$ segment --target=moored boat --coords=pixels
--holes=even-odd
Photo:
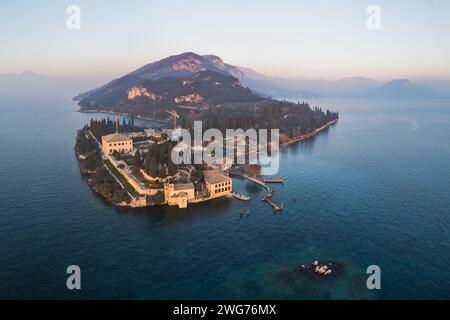
[[[249,201],[250,199],[250,197],[236,193],[235,192],[231,195],[233,195],[233,197],[239,200],[245,201]]]

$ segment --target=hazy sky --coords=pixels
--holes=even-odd
[[[145,64],[180,52],[191,51],[201,54],[217,54],[230,64],[249,67],[268,75],[305,79],[336,79],[348,76],[365,76],[381,80],[404,77],[413,79],[450,78],[450,0],[381,0],[277,1],[245,0],[209,1],[141,0],[116,1],[74,0],[69,1],[41,0],[0,1],[0,73],[17,72],[31,70],[39,73],[75,77],[111,78],[124,74]],[[71,3],[81,7],[81,30],[69,31],[66,26],[67,16],[66,9]],[[374,3],[381,8],[381,30],[369,30],[366,25],[367,17],[366,8]]]

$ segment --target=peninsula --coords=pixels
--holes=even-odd
[[[228,174],[236,174],[234,159],[225,158],[222,164],[191,164],[175,165],[170,157],[175,144],[170,138],[173,129],[182,128],[192,131],[195,121],[202,121],[205,130],[214,128],[224,132],[228,129],[279,129],[281,146],[306,139],[337,123],[338,113],[316,107],[312,108],[305,102],[280,101],[243,87],[238,79],[241,75],[239,68],[225,63],[217,56],[202,56],[192,53],[185,53],[149,64],[101,87],[76,96],[82,112],[104,112],[129,116],[128,122],[124,120],[120,124],[118,119],[92,120],[78,131],[75,148],[82,172],[88,175],[88,184],[110,203],[120,206],[141,207],[157,205],[169,205],[185,208],[191,203],[197,203],[223,197],[233,197],[232,180]],[[157,130],[135,126],[134,117],[154,119],[170,123],[170,128]],[[244,176],[257,183],[264,185],[264,181],[255,175],[244,172]],[[276,210],[282,210],[283,206],[278,206],[270,200],[271,192],[264,199]],[[246,196],[234,195],[239,200]],[[209,143],[205,143],[200,147],[207,148]],[[245,166],[238,169],[245,171]]]

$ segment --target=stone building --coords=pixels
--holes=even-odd
[[[204,170],[204,176],[207,189],[210,194],[210,198],[216,198],[231,194],[232,192],[232,179],[226,175],[226,174],[219,170]]]
[[[195,191],[193,183],[176,184],[172,184],[166,183],[164,189],[164,193],[165,199],[168,205],[173,206],[177,206],[180,208],[187,208],[189,202],[193,199],[195,195]]]
[[[104,153],[108,154],[112,154],[115,150],[116,151],[120,153],[128,153],[133,151],[133,143],[132,139],[125,135],[118,133],[113,133],[115,134],[111,134],[103,136],[102,137],[102,146]]]

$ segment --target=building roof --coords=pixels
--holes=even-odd
[[[193,183],[185,183],[183,184],[174,184],[174,190],[178,191],[189,190],[193,190],[194,188],[194,187]]]
[[[132,140],[132,139],[125,135],[117,133],[113,133],[115,134],[111,134],[103,136],[102,135],[102,140],[103,140],[108,143],[117,142],[129,141]]]
[[[231,178],[227,176],[219,170],[205,170],[204,173],[205,181],[209,183],[210,184],[214,184],[230,182],[231,180]]]

